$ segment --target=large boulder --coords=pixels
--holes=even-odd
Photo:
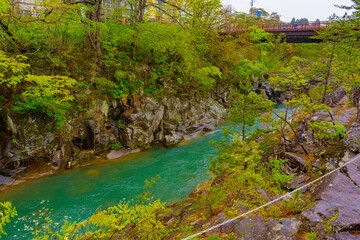
[[[302,157],[292,153],[286,152],[284,155],[284,157],[288,160],[285,164],[285,168],[287,173],[290,174],[299,174],[307,172],[309,168],[309,162],[305,159]]]
[[[172,97],[165,97],[162,101],[163,104],[165,108],[164,111],[164,119],[168,121],[172,121],[179,122],[182,120],[182,112],[188,107],[187,103],[182,103],[180,99],[174,96],[170,96]]]
[[[326,104],[332,107],[339,105],[346,105],[349,100],[349,98],[344,86],[340,87],[333,92],[325,96],[325,104]]]
[[[42,119],[38,119],[29,117],[27,120],[16,118],[9,115],[7,117],[7,122],[8,128],[13,132],[13,138],[9,144],[11,144],[13,149],[18,149],[21,151],[21,155],[24,156],[36,158],[40,157],[47,158],[51,158],[59,146],[60,140],[59,136],[54,133],[48,130],[52,128],[56,128],[55,124],[51,123],[47,123]],[[11,152],[10,150],[7,152]]]
[[[238,221],[233,221],[229,223],[224,225],[220,228],[220,232],[224,233],[229,232],[235,233],[239,239],[249,240],[258,239],[272,239],[281,239],[285,240],[288,239],[292,239],[293,235],[297,232],[301,225],[301,222],[295,218],[281,219],[277,221],[273,219],[266,220],[262,217],[258,216],[256,217],[246,217]]]
[[[173,146],[184,140],[188,140],[199,137],[205,132],[214,131],[219,122],[227,113],[225,107],[217,101],[211,98],[205,98],[187,101],[183,101],[176,97],[172,96],[163,99],[163,103],[165,108],[163,124],[156,134],[156,138],[164,143],[165,146]]]
[[[261,95],[265,98],[277,103],[281,103],[285,101],[286,100],[291,100],[292,96],[288,93],[276,88],[273,88],[269,82],[261,82],[258,86],[258,87],[254,89],[256,93],[260,94]]]
[[[343,144],[349,149],[354,152],[360,152],[360,123],[356,122],[355,122],[351,128],[347,133],[347,134],[343,140]]]
[[[124,129],[122,138],[122,142],[124,146],[129,148],[145,146],[151,144],[154,139],[155,132],[158,128],[163,118],[164,114],[164,107],[151,98],[145,98],[141,105],[141,108],[127,117],[129,122]]]
[[[73,155],[73,151],[71,147],[67,144],[63,144],[60,148],[60,149],[56,151],[53,157],[52,162],[54,168],[57,169],[61,168],[65,166],[66,166],[69,161],[72,161]]]
[[[164,139],[164,143],[166,147],[168,147],[176,145],[182,141],[184,140],[184,135],[180,133],[176,132],[171,132],[166,135],[165,135]]]
[[[360,181],[360,158],[358,154],[358,160],[345,168],[346,174],[341,172],[337,172],[325,179],[315,190],[313,196],[313,202],[315,203],[312,208],[305,210],[302,214],[308,221],[311,229],[316,232],[317,231],[321,235],[325,236],[328,231],[330,230],[336,233],[348,232],[350,234],[360,229],[360,191],[359,187]]]

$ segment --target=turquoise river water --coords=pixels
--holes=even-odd
[[[223,135],[220,127],[218,130],[184,144],[170,148],[163,148],[155,145],[152,150],[125,157],[118,160],[67,171],[58,174],[27,182],[0,193],[0,201],[11,201],[16,208],[19,216],[4,229],[9,235],[2,239],[31,239],[31,233],[25,230],[25,225],[33,225],[30,221],[37,218],[40,210],[47,208],[50,212],[48,216],[56,222],[63,222],[65,215],[75,222],[87,218],[93,214],[99,207],[104,208],[115,205],[121,201],[129,201],[143,192],[144,181],[157,175],[161,177],[154,186],[154,197],[158,198],[167,203],[171,203],[185,199],[192,190],[199,184],[209,179],[211,175],[208,170],[209,158],[216,156],[216,151],[208,141],[214,140],[219,141]],[[25,216],[27,220],[19,219]]]
[[[116,205],[121,201],[130,201],[143,192],[144,181],[157,175],[161,177],[154,186],[154,197],[168,203],[184,200],[197,185],[212,177],[208,170],[209,164],[209,158],[216,156],[216,151],[208,141],[219,141],[223,137],[221,126],[217,130],[195,140],[170,148],[165,148],[158,146],[153,146],[152,150],[132,155],[116,160],[77,169],[70,170],[54,175],[27,182],[4,191],[0,193],[0,201],[11,201],[18,211],[18,217],[5,227],[7,234],[1,239],[31,239],[31,231],[25,231],[25,224],[30,227],[34,225],[31,221],[44,218],[39,216],[41,210],[54,221],[62,223],[67,216],[71,221],[79,221],[87,218],[93,214],[98,208],[102,209]],[[282,109],[283,105],[277,105],[274,109]],[[260,127],[259,123],[252,128]],[[227,123],[222,126],[231,125]],[[44,208],[49,210],[45,212]]]

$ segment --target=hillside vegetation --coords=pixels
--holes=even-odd
[[[130,9],[118,7],[106,9],[100,0],[74,2],[50,0],[37,7],[38,15],[21,15],[5,0],[0,0],[0,95],[0,137],[5,140],[0,143],[0,157],[3,175],[19,168],[50,163],[54,164],[54,154],[59,153],[62,159],[59,168],[72,167],[77,163],[116,148],[147,148],[156,139],[168,146],[185,139],[179,129],[192,120],[201,118],[200,124],[226,116],[233,123],[233,127],[224,129],[224,140],[211,143],[219,150],[209,169],[214,177],[194,190],[186,200],[171,205],[152,199],[151,188],[158,178],[148,180],[136,204],[123,202],[116,206],[100,210],[83,222],[71,222],[67,220],[60,227],[44,214],[42,220],[31,223],[28,228],[34,239],[182,239],[266,203],[315,179],[343,164],[360,151],[359,131],[360,83],[359,0],[354,0],[354,10],[353,15],[335,18],[330,28],[319,31],[317,44],[291,44],[255,26],[247,26],[248,30],[236,35],[220,33],[221,26],[235,22],[243,24],[236,16],[225,15],[220,2],[216,0],[183,1],[179,4],[165,1],[160,7],[169,9],[166,23],[147,21],[151,6],[145,12],[144,1],[129,1]],[[285,200],[202,235],[198,239],[344,239],[356,234],[360,228],[359,215],[359,162],[330,178],[298,192]],[[42,134],[49,131],[57,140],[40,150],[28,143],[27,139],[43,143],[36,138],[26,135],[25,130]],[[0,235],[6,234],[1,229],[17,214],[15,208],[8,202],[1,204]],[[77,134],[77,122],[85,122],[91,130],[92,136]],[[102,140],[98,136],[103,130],[107,133],[117,130],[115,137],[99,147]],[[190,107],[193,103],[205,106],[202,116]],[[124,25],[119,17],[125,10],[130,23]],[[283,110],[274,110],[274,101],[284,103]],[[246,131],[257,122],[262,122],[262,127],[252,131]],[[206,116],[207,111],[215,116]],[[179,10],[185,14],[176,15]],[[135,117],[143,116],[141,121]],[[37,130],[29,129],[35,125]]]

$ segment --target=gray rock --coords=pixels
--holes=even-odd
[[[136,149],[132,150],[112,150],[109,154],[108,153],[106,157],[110,160],[117,159],[130,154],[141,152],[141,149]]]
[[[353,183],[360,187],[360,170],[359,172],[360,166],[360,159],[359,161],[355,161],[355,162],[347,166],[346,165],[346,170],[348,175]],[[360,201],[360,197],[359,195],[359,199]]]
[[[307,122],[302,122],[304,123],[300,123],[299,127],[297,129],[297,138],[299,139],[300,143],[313,144],[315,141],[313,134],[313,133],[309,128],[307,124]]]
[[[75,153],[73,161],[69,161],[67,167],[67,168],[71,168],[75,166],[90,163],[92,159],[93,160],[95,155],[94,150],[82,150],[84,151],[80,151],[76,153]]]
[[[232,232],[236,234],[240,238],[245,240],[262,239],[292,239],[292,235],[297,232],[300,227],[301,222],[296,219],[281,219],[278,221],[271,219],[265,221],[263,217],[247,217],[239,221],[234,221],[229,223],[222,226],[220,230],[222,232]]]
[[[53,158],[52,161],[54,167],[59,168],[61,167],[62,163],[61,151],[59,150],[57,151],[55,152],[57,153],[55,153]]]
[[[290,183],[286,184],[285,186],[291,190],[294,190],[305,185],[306,183],[310,178],[308,176],[304,175],[300,175],[298,176],[294,176]],[[303,189],[304,192],[307,189]]]
[[[129,116],[130,123],[125,127],[123,136],[122,137],[122,142],[125,147],[138,147],[147,145],[151,144],[154,139],[155,132],[158,128],[163,118],[164,114],[164,106],[160,106],[156,101],[150,98],[146,98],[137,113],[134,113]]]
[[[359,110],[360,104],[360,87],[352,87],[351,92],[351,100],[355,107],[357,107]]]
[[[182,104],[179,98],[172,96],[170,97],[165,97],[162,101],[165,107],[164,115],[164,119],[166,120],[170,120],[181,121],[182,117],[181,113],[184,106]]]
[[[254,190],[262,196],[262,197],[268,201],[272,201],[273,200],[271,196],[263,189],[256,189]]]
[[[166,147],[168,147],[176,145],[182,141],[183,139],[184,141],[184,135],[180,133],[174,132],[170,132],[169,134],[165,135],[164,139],[164,143]]]
[[[328,94],[325,98],[325,104],[330,105],[328,106],[345,105],[349,100],[349,98],[345,90],[345,87],[343,86],[337,89],[332,93]]]
[[[343,144],[349,149],[354,152],[360,152],[360,126],[354,125],[347,133],[347,134],[343,140]]]
[[[17,128],[14,123],[11,117],[9,116],[11,115],[7,115],[7,125],[8,127],[15,136],[17,133]]]
[[[333,115],[334,121],[338,121],[342,123],[342,125],[346,126],[350,124],[352,121],[356,119],[356,116],[357,112],[356,108],[349,108],[351,109],[346,109],[337,114]],[[327,120],[330,120],[330,118],[327,118]]]
[[[196,124],[191,126],[190,126],[186,128],[186,131],[188,134],[200,132],[203,132],[204,126],[203,124]]]
[[[309,222],[313,230],[319,228],[324,230],[323,223],[325,219],[333,219],[330,224],[336,232],[347,231],[352,231],[356,226],[360,226],[360,189],[355,183],[359,181],[360,171],[358,167],[360,163],[356,163],[356,165],[348,166],[347,170],[349,175],[347,176],[344,174],[339,172],[335,173],[324,180],[316,189],[313,195],[313,201],[317,201],[313,208],[304,211],[302,214]]]
[[[204,101],[204,105],[205,107],[203,111],[205,111],[205,115],[207,118],[214,119],[220,119],[224,117],[227,113],[226,109],[221,104],[216,101],[212,99],[209,98]]]
[[[0,185],[7,185],[13,182],[14,180],[13,178],[9,177],[7,177],[0,175]]]
[[[285,158],[289,160],[285,163],[285,164],[287,172],[290,174],[307,172],[309,167],[306,160],[303,158],[292,153],[286,152],[285,154]]]
[[[216,130],[216,126],[213,124],[204,124],[203,130],[204,132],[208,132],[215,131]]]
[[[60,149],[56,151],[54,155],[52,160],[53,166],[57,169],[64,167],[72,158],[73,154],[73,152],[70,146],[66,144],[63,144]]]
[[[353,234],[349,232],[339,232],[341,233],[336,233],[335,236],[334,236],[336,240],[360,240],[360,236],[359,233],[353,233]]]

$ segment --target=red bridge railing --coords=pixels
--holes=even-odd
[[[275,32],[300,31],[298,32],[305,31],[312,31],[319,30],[321,29],[330,27],[331,22],[325,21],[316,21],[314,22],[309,22],[287,23],[274,23],[258,24],[259,28],[266,30],[265,31],[271,32]],[[233,25],[231,26],[222,26],[221,31],[224,32],[243,32],[247,30],[248,26]]]
[[[298,31],[305,30],[317,30],[330,27],[330,22],[322,22],[318,21],[316,22],[309,22],[289,23],[275,23],[265,24],[259,25],[259,27],[267,31],[278,31],[285,30],[283,31],[289,30],[293,31],[294,30],[300,30]]]

